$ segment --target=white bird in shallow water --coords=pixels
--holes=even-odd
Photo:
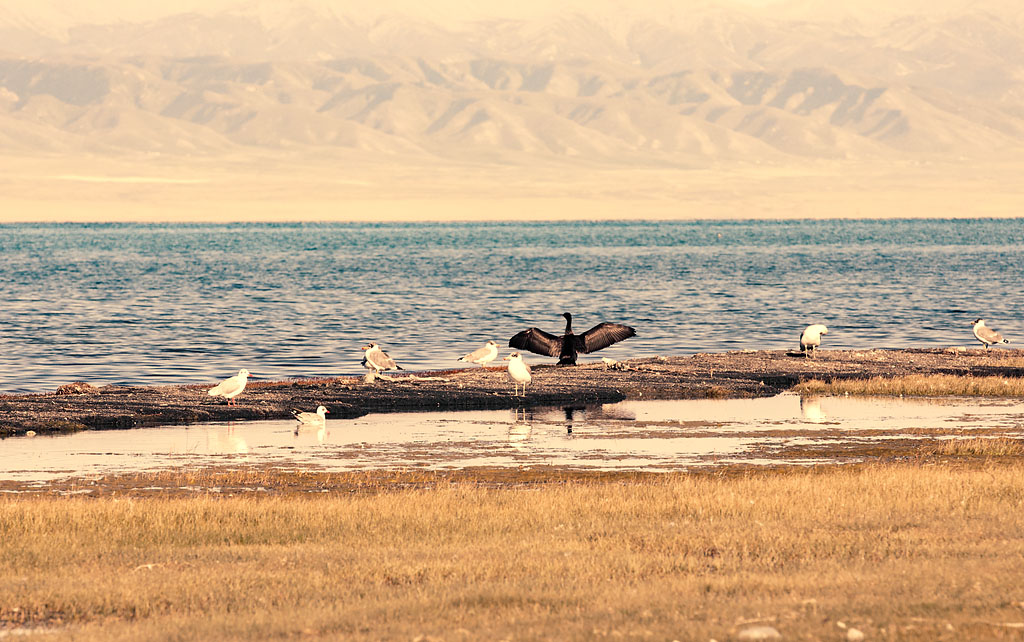
[[[525,396],[526,386],[532,381],[532,377],[530,367],[523,361],[521,356],[517,351],[503,359],[509,361],[508,368],[508,372],[514,382],[514,396],[518,396],[518,384],[523,383],[523,396]]]
[[[243,367],[236,375],[227,379],[208,391],[208,395],[213,396],[222,396],[228,400],[228,405],[238,405],[234,400],[245,388],[247,382],[247,378],[252,375]]]
[[[296,410],[292,411],[294,416],[298,423],[296,430],[307,427],[320,427],[325,426],[326,416],[330,412],[322,405],[317,408],[315,412],[304,412]]]
[[[403,370],[387,353],[383,352],[377,344],[372,342],[362,348],[365,352],[362,362],[364,367],[376,373],[388,370]]]
[[[498,355],[498,346],[496,342],[492,340],[487,342],[484,346],[458,359],[460,361],[474,363],[485,366],[496,359]]]
[[[1010,342],[1004,338],[1000,333],[986,326],[984,319],[979,318],[974,322],[973,329],[974,336],[988,349],[991,344],[1005,344]]]
[[[821,345],[821,335],[828,334],[828,328],[822,324],[813,324],[806,327],[800,337],[800,346],[805,355],[809,355],[815,349]]]

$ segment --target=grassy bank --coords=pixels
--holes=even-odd
[[[0,621],[56,628],[46,640],[418,639],[440,640],[561,639],[727,640],[752,623],[771,624],[788,639],[844,639],[844,627],[856,627],[872,639],[928,640],[1020,639],[1024,610],[1024,463],[1012,459],[981,466],[890,465],[721,476],[669,476],[620,481],[572,481],[544,486],[490,488],[468,484],[366,493],[149,499],[21,497],[0,498]]]
[[[1000,397],[1024,397],[1024,377],[976,376],[932,374],[886,377],[878,376],[860,379],[838,379],[826,381],[812,379],[796,385],[792,390],[802,394],[815,394],[834,395],[849,394],[853,395],[904,396],[977,396]]]

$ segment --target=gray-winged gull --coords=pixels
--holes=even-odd
[[[489,363],[495,360],[498,355],[498,344],[492,340],[487,342],[484,346],[458,359],[460,361],[472,363],[476,363],[482,366],[486,366]]]
[[[387,353],[383,352],[377,344],[372,342],[362,348],[365,352],[362,362],[363,367],[376,373],[389,370],[403,370]]]
[[[320,427],[325,425],[326,416],[330,412],[322,405],[317,408],[315,412],[304,412],[296,410],[292,411],[294,416],[298,423],[297,428],[314,427]]]
[[[984,319],[979,318],[974,321],[973,330],[974,336],[988,349],[990,345],[997,344],[1006,344],[1010,342],[1004,338],[1000,333],[986,326]]]

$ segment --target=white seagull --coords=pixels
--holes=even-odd
[[[821,344],[821,335],[829,334],[826,326],[822,324],[813,324],[806,327],[800,337],[800,346],[805,355],[808,355]]]
[[[361,349],[366,351],[361,363],[364,367],[376,373],[388,370],[403,370],[387,353],[383,352],[377,344],[372,342]]]
[[[974,322],[973,329],[974,336],[988,349],[991,344],[1005,344],[1010,342],[1004,338],[1000,333],[986,326],[984,319],[979,318]]]
[[[517,351],[503,359],[509,361],[508,368],[508,372],[514,382],[514,396],[518,396],[518,384],[523,383],[523,395],[525,398],[526,385],[530,383],[532,379],[530,367],[523,361],[521,356]]]
[[[236,375],[227,379],[208,391],[208,395],[213,396],[222,396],[228,400],[228,405],[238,405],[234,400],[245,388],[247,382],[247,378],[252,375],[243,367]]]
[[[298,423],[296,430],[300,428],[313,427],[320,427],[325,426],[326,416],[330,412],[322,405],[317,408],[315,412],[304,412],[296,410],[292,411],[294,416]]]
[[[484,346],[458,359],[460,361],[474,363],[485,366],[497,358],[498,354],[498,346],[496,342],[492,340],[487,342]]]

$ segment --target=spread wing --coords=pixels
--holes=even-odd
[[[509,341],[509,347],[525,350],[538,354],[556,357],[560,356],[562,345],[562,338],[552,335],[534,327],[532,327],[513,336]]]
[[[578,353],[591,353],[636,335],[635,329],[629,326],[615,323],[600,323],[584,333],[576,336],[576,349]]]

